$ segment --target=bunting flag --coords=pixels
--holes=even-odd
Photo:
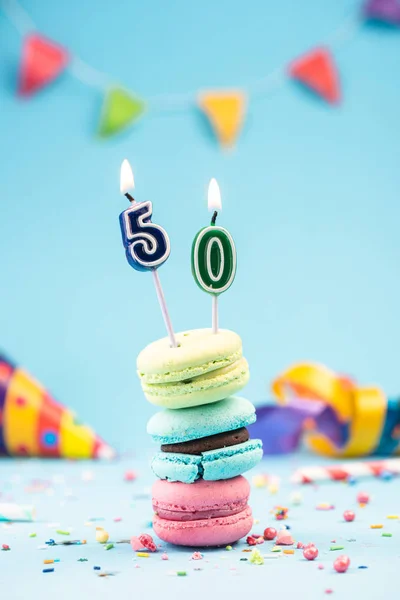
[[[225,147],[233,146],[241,129],[245,117],[246,107],[246,96],[242,91],[220,92],[211,91],[203,93],[198,96],[198,105],[208,119],[220,144]]]
[[[18,93],[23,96],[28,96],[33,94],[53,81],[64,71],[68,63],[69,57],[68,53],[64,48],[36,33],[27,36],[24,40],[20,68]]]
[[[364,14],[368,19],[382,22],[393,25],[400,26],[400,0],[368,0],[364,7]]]
[[[141,117],[145,110],[145,104],[143,100],[130,94],[122,88],[112,88],[107,93],[104,100],[98,131],[100,136],[107,137],[120,132],[135,122]]]
[[[266,92],[285,82],[284,74],[305,86],[330,104],[338,104],[341,98],[339,75],[329,46],[320,46],[299,57],[289,64],[271,71],[246,90],[195,92],[196,107],[206,116],[220,145],[224,147],[233,146],[239,135],[246,115],[248,98],[254,93]],[[39,34],[30,32],[37,29],[32,20],[17,0],[3,4],[3,11],[23,37],[23,47],[20,68],[18,91],[24,97],[30,96],[60,76],[70,62],[69,53],[65,48]],[[107,138],[119,133],[141,118],[148,104],[125,88],[111,85],[113,78],[97,70],[73,53],[70,74],[89,87],[100,88],[104,94],[103,106],[97,129],[100,137]],[[400,26],[400,0],[360,0],[362,14],[365,20],[379,21],[391,25]],[[189,112],[193,106],[193,95],[188,93],[157,96],[149,99],[149,105],[156,104],[158,113],[185,109]],[[346,43],[358,32],[362,32],[362,20],[356,14],[349,22],[348,16],[328,37],[336,46]]]
[[[290,64],[288,69],[289,75],[309,88],[328,102],[332,104],[337,104],[340,99],[340,89],[338,73],[332,56],[329,50],[324,48],[317,48],[295,60]]]
[[[0,453],[15,456],[35,456],[57,458],[85,459],[94,458],[112,458],[116,452],[109,446],[90,428],[80,423],[69,409],[58,403],[42,385],[31,377],[27,372],[0,353]]]

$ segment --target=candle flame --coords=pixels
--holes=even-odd
[[[124,159],[121,165],[120,176],[120,188],[121,194],[125,194],[130,190],[134,188],[134,179],[132,170],[130,165],[127,159]]]
[[[215,178],[211,178],[208,189],[208,207],[209,211],[215,210],[217,211],[222,209],[221,196],[219,186]]]

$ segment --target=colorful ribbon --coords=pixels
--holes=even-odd
[[[400,399],[387,399],[380,387],[360,387],[348,377],[342,376],[321,365],[310,363],[303,363],[292,366],[272,382],[272,391],[278,404],[257,407],[257,422],[251,427],[252,433],[263,440],[265,453],[279,453],[293,451],[299,444],[303,434],[307,444],[316,453],[333,457],[367,456],[373,454],[387,455],[400,453]]]

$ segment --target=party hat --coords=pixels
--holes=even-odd
[[[25,370],[13,363],[5,356],[0,354],[0,453],[15,456],[33,456],[78,459],[103,458],[112,458],[116,452],[108,445],[89,427],[78,422],[72,411],[57,402],[43,386],[31,377]]]

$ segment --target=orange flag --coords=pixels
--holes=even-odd
[[[295,60],[289,65],[288,70],[290,76],[308,87],[330,103],[335,104],[340,101],[340,88],[338,72],[331,53],[327,48],[317,48]]]
[[[198,97],[198,105],[208,119],[221,145],[225,147],[233,146],[238,136],[245,117],[247,96],[241,91],[220,92],[216,91],[202,92]]]

